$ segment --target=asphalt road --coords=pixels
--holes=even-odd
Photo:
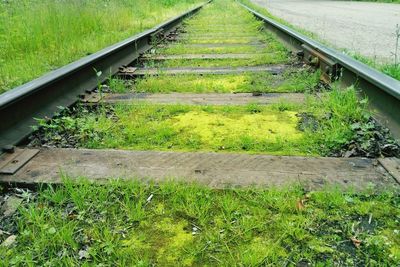
[[[344,48],[375,59],[380,62],[392,62],[394,58],[392,54],[395,50],[396,37],[395,39],[396,24],[400,24],[400,4],[358,2],[319,0],[251,0],[255,3],[267,8],[272,14],[285,20],[291,24],[315,33],[321,38],[337,48]]]

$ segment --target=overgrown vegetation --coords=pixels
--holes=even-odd
[[[104,107],[90,113],[84,108],[48,122],[44,120],[40,121],[42,129],[37,135],[33,145],[43,143],[55,146],[74,146],[90,148],[107,148],[185,151],[228,151],[290,155],[326,155],[348,143],[356,134],[358,129],[354,127],[355,123],[362,125],[368,123],[370,117],[366,109],[366,100],[358,101],[354,88],[343,90],[335,89],[328,93],[309,97],[303,105],[284,102],[267,106],[252,104],[245,106],[197,106],[175,105],[156,105],[143,102],[111,107]]]
[[[79,58],[92,53],[143,30],[150,28],[202,2],[198,0],[119,0],[112,1],[104,0],[83,1],[75,0],[67,1],[45,0],[20,0],[18,1],[0,1],[0,93],[30,80]]]
[[[16,235],[16,241],[7,247],[0,246],[0,256],[2,266],[89,266],[93,265],[120,266],[201,266],[205,265],[244,266],[284,265],[295,266],[394,266],[400,265],[399,195],[393,192],[376,194],[372,191],[355,194],[329,189],[319,192],[305,192],[297,187],[282,189],[262,189],[256,188],[215,190],[196,185],[172,182],[155,185],[132,182],[115,181],[104,185],[97,185],[82,181],[77,185],[66,179],[64,186],[42,188],[38,194],[24,193],[24,202],[15,215],[0,222],[4,234],[0,234],[0,243],[9,234]]]

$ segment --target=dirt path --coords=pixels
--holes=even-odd
[[[394,35],[396,28],[396,24],[400,24],[400,5],[395,4],[356,2],[308,0],[251,0],[255,3],[267,8],[272,14],[285,20],[294,25],[318,34],[322,38],[338,48],[345,48],[369,57],[375,58],[380,61],[384,61],[388,62],[393,60],[393,53],[395,49],[395,39]]]

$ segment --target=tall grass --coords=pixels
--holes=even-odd
[[[133,34],[149,28],[188,9],[192,6],[202,1],[199,0],[54,0],[0,0],[0,93],[30,80],[41,75],[46,72],[66,64],[88,54],[93,53],[104,47],[128,37]]]

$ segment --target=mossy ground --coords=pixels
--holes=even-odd
[[[264,189],[256,188],[215,190],[195,185],[170,182],[156,185],[131,182],[114,181],[101,186],[82,181],[77,185],[66,179],[65,184],[56,188],[52,187],[42,188],[37,195],[23,194],[25,201],[13,217],[0,223],[2,229],[17,236],[16,242],[8,248],[0,246],[1,266],[90,266],[95,265],[114,266],[235,266],[297,265],[322,266],[396,266],[400,265],[399,195],[393,192],[376,194],[372,191],[353,193],[343,193],[332,188],[321,192],[306,192],[296,187],[281,189]],[[4,239],[0,234],[0,242]]]
[[[296,104],[284,102],[267,106],[252,104],[245,106],[199,106],[177,105],[157,105],[144,102],[140,103],[114,106],[111,111],[106,107],[101,107],[96,111],[88,113],[84,108],[74,114],[62,116],[50,122],[41,121],[43,135],[47,140],[66,139],[73,137],[79,147],[183,151],[213,151],[263,153],[286,155],[325,155],[349,141],[357,131],[350,126],[356,122],[362,124],[369,119],[365,101],[359,102],[354,89],[342,90],[335,89],[331,92],[317,96],[309,96],[304,104]],[[301,114],[305,114],[311,118],[311,122],[301,123]]]

